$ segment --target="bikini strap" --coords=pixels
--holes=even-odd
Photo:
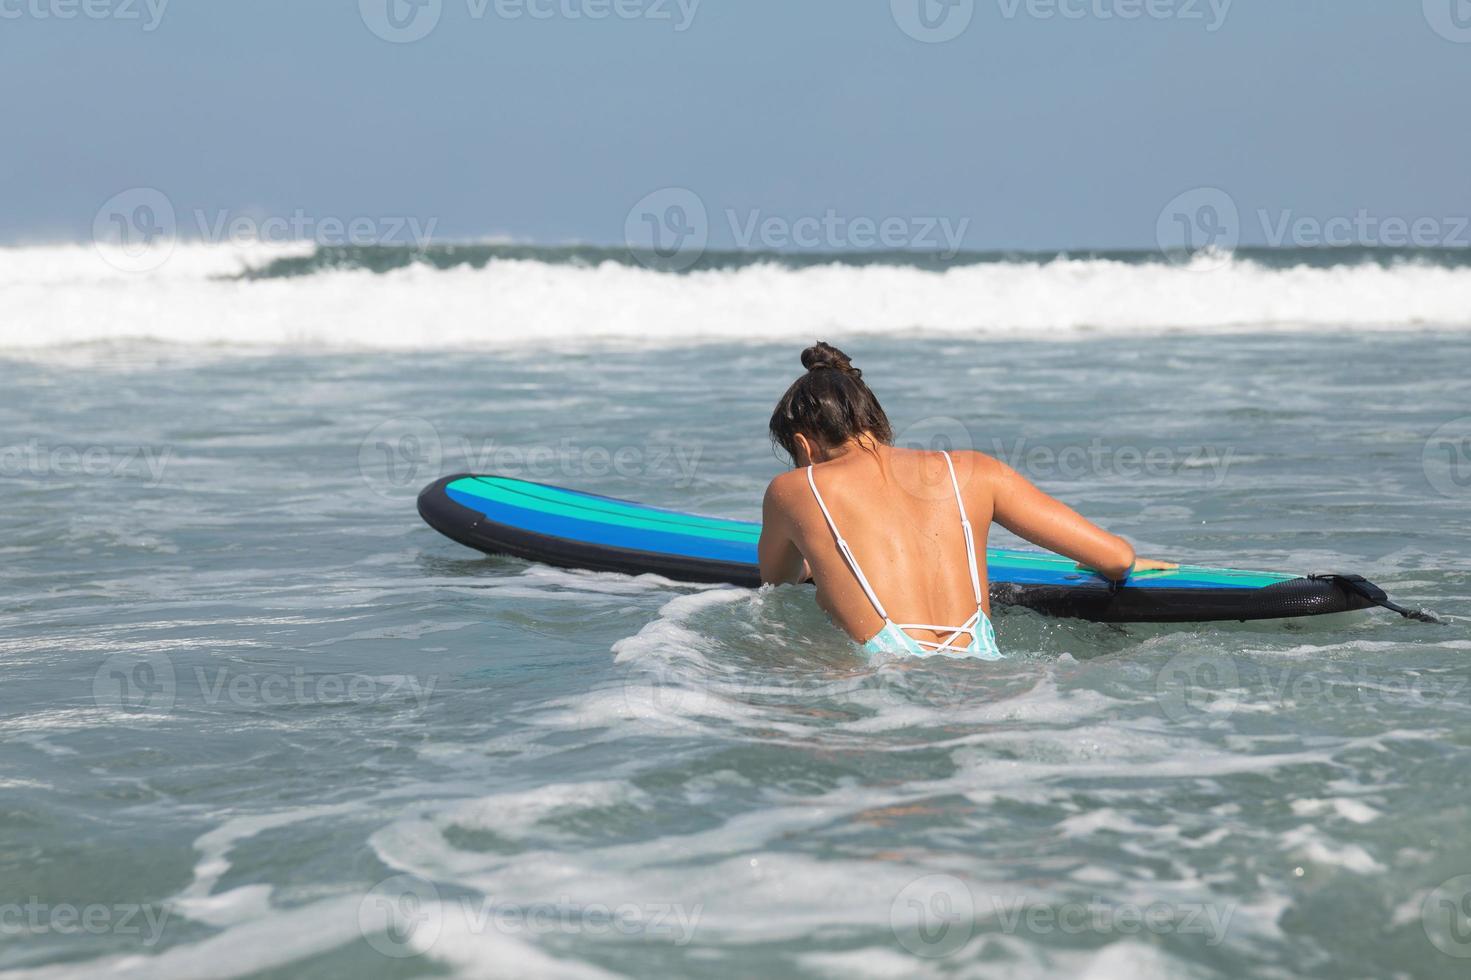
[[[808,466],[807,471],[807,480],[815,498],[837,543],[839,549],[867,597],[880,617],[887,623],[892,621],[868,581],[847,543],[840,533],[816,485],[813,473],[813,466]]]
[[[978,607],[982,606],[983,600],[978,569],[973,529],[966,512],[952,459],[948,452],[942,452],[948,467],[960,515],[966,547],[968,566],[975,599]]]

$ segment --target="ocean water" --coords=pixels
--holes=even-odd
[[[0,555],[0,977],[611,977],[1462,977],[1471,965],[1471,270],[1455,256],[1207,256],[1184,268],[1138,256],[976,257],[936,269],[911,261],[731,261],[679,275],[580,251],[428,257],[181,246],[160,267],[131,272],[78,247],[0,252]],[[770,408],[819,334],[855,356],[907,442],[991,451],[1154,557],[1290,571],[1357,571],[1444,621],[1426,625],[1381,612],[1308,623],[1108,627],[998,610],[1003,662],[867,662],[829,626],[802,588],[748,591],[552,569],[465,550],[418,521],[413,494],[440,474],[490,470],[707,513],[753,518],[778,461],[763,433]]]

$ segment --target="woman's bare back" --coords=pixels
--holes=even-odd
[[[833,519],[890,616],[900,623],[957,624],[966,622],[976,610],[964,532],[949,469],[942,454],[879,446],[850,452],[814,467],[813,476]],[[797,548],[807,561],[817,587],[817,601],[843,630],[860,641],[878,633],[885,623],[846,564],[807,480],[805,469],[781,476],[772,487],[790,509]],[[989,460],[977,453],[952,453],[956,476],[973,530],[982,595],[986,589],[984,554],[992,509],[982,472]],[[943,639],[936,631],[913,631],[918,640]]]

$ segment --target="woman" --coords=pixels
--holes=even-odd
[[[801,354],[807,373],[791,384],[769,421],[772,439],[790,454],[797,468],[773,479],[765,495],[759,553],[762,581],[776,585],[813,579],[820,607],[867,652],[1000,658],[989,614],[985,544],[993,521],[1037,545],[1066,556],[1118,583],[1134,571],[1177,567],[1168,563],[1136,559],[1132,546],[1043,493],[1006,464],[975,451],[930,452],[893,447],[890,420],[848,357],[835,347],[821,342]]]

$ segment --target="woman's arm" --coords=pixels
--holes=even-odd
[[[810,573],[792,535],[790,517],[781,502],[785,488],[778,488],[780,476],[768,486],[763,502],[763,523],[758,545],[758,557],[762,584],[795,584],[810,578]]]
[[[1044,493],[1005,463],[994,460],[994,502],[993,519],[1007,529],[1033,543],[1070,558],[1114,581],[1123,581],[1135,568],[1136,557],[1132,546],[1124,539],[1106,531],[1084,518],[1069,507]],[[1176,567],[1167,563],[1141,560],[1140,564],[1153,568]]]

